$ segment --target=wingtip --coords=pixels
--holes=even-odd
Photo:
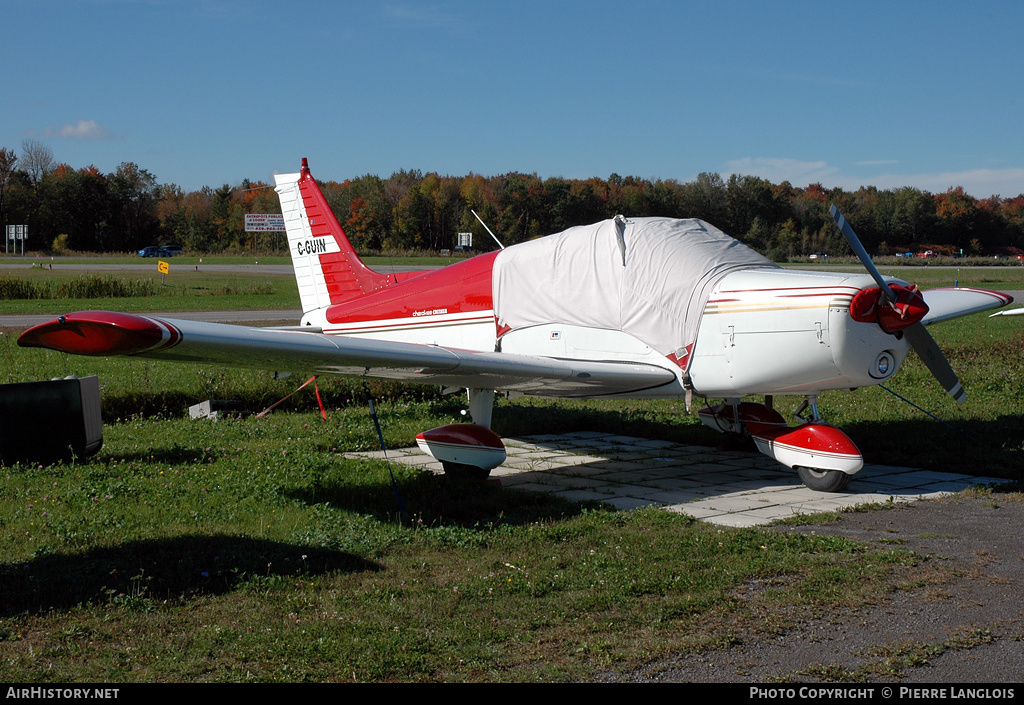
[[[130,314],[106,311],[86,311],[64,315],[50,322],[35,326],[22,333],[17,340],[20,347],[35,347],[82,355],[128,355],[160,346],[172,345],[180,339],[178,332],[170,325],[151,318]]]

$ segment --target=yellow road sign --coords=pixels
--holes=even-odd
[[[158,261],[158,271],[165,275],[169,272],[169,266],[168,262],[164,261]]]

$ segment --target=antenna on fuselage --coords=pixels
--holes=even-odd
[[[483,226],[503,251],[504,247],[495,235],[486,224],[475,211],[471,209],[471,212]]]

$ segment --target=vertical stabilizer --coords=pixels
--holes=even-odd
[[[310,173],[307,160],[303,157],[301,173],[276,176],[276,190],[279,195],[303,312],[307,313],[369,293],[392,283],[393,278],[370,269],[361,262]]]

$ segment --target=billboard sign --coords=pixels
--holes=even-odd
[[[245,232],[274,232],[285,231],[284,218],[283,214],[245,214]]]

